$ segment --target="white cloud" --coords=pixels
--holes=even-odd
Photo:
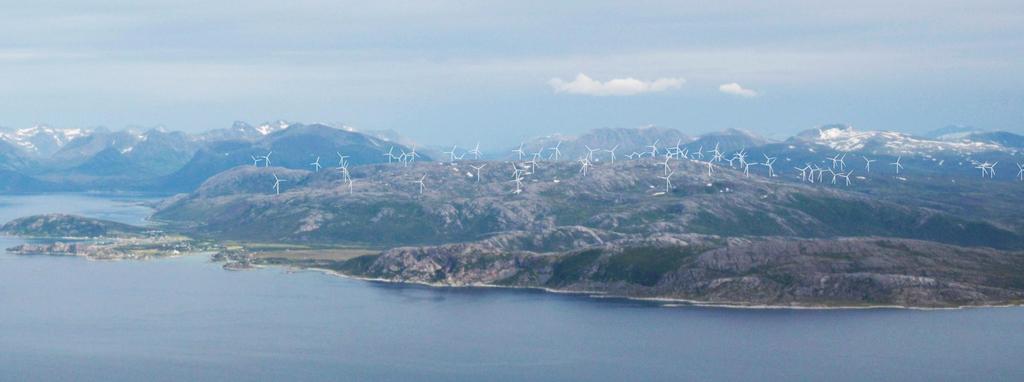
[[[644,93],[665,91],[679,88],[685,83],[685,79],[679,78],[660,78],[653,81],[642,81],[631,77],[627,78],[613,79],[603,82],[591,78],[581,72],[574,80],[568,82],[558,78],[550,79],[549,84],[556,93],[565,93],[598,96],[626,96]]]
[[[749,89],[744,88],[737,83],[733,82],[734,83],[723,84],[719,86],[719,91],[723,93],[735,95],[745,97],[755,97],[760,94],[756,91]]]

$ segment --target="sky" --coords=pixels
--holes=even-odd
[[[737,127],[778,139],[822,124],[847,123],[862,129],[886,129],[918,133],[957,123],[986,129],[1024,132],[1024,2],[1015,1],[840,1],[510,1],[230,1],[0,1],[0,126],[25,127],[41,123],[59,127],[153,125],[192,132],[230,126],[234,120],[342,123],[366,130],[391,129],[425,144],[482,141],[489,146],[552,133],[573,134],[600,127],[664,126],[693,134]]]

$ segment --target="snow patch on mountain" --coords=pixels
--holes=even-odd
[[[1012,151],[1001,145],[987,142],[967,140],[953,141],[939,140],[917,137],[895,131],[858,130],[850,126],[839,126],[834,125],[817,128],[817,133],[804,133],[797,137],[828,147],[838,152],[870,151],[883,154],[924,154],[944,152],[959,154],[967,154],[994,151]]]

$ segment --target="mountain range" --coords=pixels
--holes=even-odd
[[[260,156],[272,151],[272,164],[295,169],[307,169],[318,156],[325,167],[338,161],[336,153],[343,152],[354,165],[388,161],[382,153],[393,147],[399,152],[411,150],[415,143],[393,131],[360,131],[344,125],[306,124],[278,121],[256,125],[236,121],[231,127],[197,134],[169,131],[161,127],[114,131],[104,128],[56,128],[43,125],[20,129],[0,128],[0,170],[12,172],[6,180],[0,180],[0,188],[15,191],[75,190],[176,192],[192,190],[209,177],[233,167],[253,162],[253,156]],[[636,128],[598,128],[577,136],[553,135],[523,141],[524,158],[554,159],[557,144],[560,160],[574,160],[592,153],[594,162],[611,161],[613,148],[618,159],[649,151],[652,143],[659,149],[677,146],[706,155],[716,146],[727,156],[744,149],[754,161],[764,160],[764,155],[781,157],[789,164],[821,163],[826,156],[845,153],[852,162],[868,157],[879,160],[882,167],[900,156],[926,174],[976,175],[978,163],[1003,161],[1005,167],[1018,158],[1024,148],[1024,136],[1004,131],[985,131],[965,126],[951,126],[918,136],[892,131],[859,130],[847,125],[823,125],[781,141],[771,140],[746,131],[736,129],[691,136],[679,130],[655,126]],[[516,145],[495,151],[484,150],[484,159],[517,159]],[[444,160],[448,148],[435,149],[423,148],[420,154]],[[465,155],[467,148],[457,148],[456,152]]]

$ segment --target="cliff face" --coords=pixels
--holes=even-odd
[[[374,256],[352,260],[342,271],[353,275],[397,281],[449,285],[495,285],[548,288],[569,291],[592,292],[631,297],[684,299],[722,304],[796,306],[848,306],[889,305],[940,307],[1020,303],[1024,298],[1024,253],[961,247],[914,240],[869,237],[808,240],[770,237],[726,239],[714,236],[690,235],[667,235],[658,237],[621,239],[576,249],[543,254],[508,249],[489,241],[436,246],[395,248]]]

